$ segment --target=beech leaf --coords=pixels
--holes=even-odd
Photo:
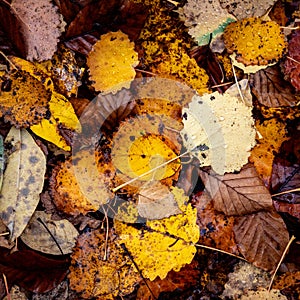
[[[272,201],[270,193],[263,183],[252,164],[248,164],[243,167],[239,173],[228,173],[223,176],[218,175],[208,170],[200,169],[199,174],[206,188],[212,199],[215,209],[222,212],[228,216],[237,215],[243,215],[263,210],[272,208]]]
[[[234,228],[235,237],[240,251],[247,260],[258,267],[268,271],[274,271],[289,241],[289,235],[283,220],[276,212],[267,212],[263,211],[258,213],[244,216],[237,218]]]
[[[1,211],[0,216],[2,220],[8,228],[11,234],[12,241],[22,233],[36,208],[40,198],[39,196],[42,190],[44,183],[44,176],[46,168],[46,159],[44,154],[40,148],[37,145],[29,133],[24,129],[17,129],[12,127],[5,140],[6,147],[9,146],[12,151],[8,158],[6,169],[4,173],[3,184],[1,192],[0,211]]]
[[[291,85],[286,81],[282,77],[279,65],[275,65],[259,71],[254,74],[250,75],[250,81],[251,89],[254,94],[260,103],[268,107],[291,106],[295,106],[297,102],[296,96]]]
[[[50,215],[42,211],[36,211],[33,215],[30,221],[20,237],[23,242],[31,248],[38,251],[49,254],[56,255],[68,254],[72,252],[72,248],[75,246],[75,242],[78,232],[74,226],[66,219],[62,220],[52,220]],[[48,231],[49,230],[52,235],[52,237]],[[46,226],[48,230],[45,227]]]

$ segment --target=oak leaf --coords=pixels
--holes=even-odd
[[[234,228],[235,237],[240,251],[247,260],[258,267],[268,271],[274,271],[284,251],[289,240],[289,235],[285,225],[281,217],[275,212],[267,212],[263,211],[255,214],[248,215],[237,218]]]
[[[259,18],[246,18],[236,22],[230,23],[226,28],[224,32],[224,42],[227,49],[230,53],[235,52],[237,61],[242,63],[247,66],[250,65],[267,65],[278,61],[284,54],[287,46],[279,25],[273,21],[265,21]]]
[[[248,164],[243,167],[239,173],[228,173],[222,176],[216,174],[210,170],[202,169],[198,172],[204,184],[207,191],[210,195],[215,209],[222,212],[227,216],[238,215],[243,215],[263,210],[267,210],[272,208],[272,201],[271,196],[268,190],[264,185],[262,181],[259,177],[253,165]]]
[[[134,68],[138,63],[138,56],[134,49],[134,44],[129,40],[127,35],[120,31],[112,32],[102,35],[99,41],[94,45],[93,49],[89,54],[87,60],[87,64],[89,67],[91,81],[94,81],[93,85],[97,91],[101,91],[105,94],[110,92],[115,93],[124,87],[129,89],[131,81],[135,78],[135,72]]]
[[[272,169],[272,165],[275,153],[278,152],[283,141],[287,140],[285,125],[282,121],[273,118],[262,123],[257,122],[256,127],[258,131],[262,137],[258,142],[251,152],[250,160],[254,165],[259,175],[263,180],[266,186],[269,186]]]
[[[237,98],[226,94],[221,94],[215,92],[211,94],[206,94],[202,96],[194,96],[188,108],[183,108],[183,118],[184,128],[181,133],[185,147],[189,150],[191,154],[198,158],[201,166],[210,166],[219,174],[226,172],[238,171],[243,165],[247,163],[250,152],[255,143],[255,137],[254,122],[252,116],[251,108]]]
[[[77,240],[76,246],[73,250],[69,276],[71,289],[76,291],[84,299],[89,299],[93,298],[102,299],[113,299],[113,296],[124,296],[132,292],[135,286],[141,279],[139,274],[133,264],[130,258],[118,244],[112,241],[111,231],[106,242],[105,234],[98,230],[92,230],[85,233],[81,234]]]
[[[166,277],[168,272],[171,270],[179,271],[185,264],[190,264],[196,252],[195,244],[199,238],[199,229],[196,223],[196,210],[192,208],[190,204],[179,206],[183,213],[160,220],[147,221],[145,225],[140,229],[135,228],[133,225],[124,223],[117,220],[114,221],[114,226],[119,238],[117,241],[118,244],[124,244],[130,254],[144,277],[153,280],[158,276],[162,279]],[[184,195],[181,190],[181,197],[187,201],[188,197]]]
[[[33,124],[36,124],[45,117],[48,109],[48,103],[52,94],[44,88],[43,83],[41,83],[25,71],[14,71],[8,76],[1,77],[2,86],[4,83],[8,88],[2,90],[0,96],[0,116],[5,118],[3,119],[18,127],[28,127]]]
[[[19,20],[22,34],[26,43],[26,58],[31,61],[36,60],[41,61],[46,60],[51,58],[56,50],[60,35],[64,29],[65,24],[63,22],[62,17],[59,13],[57,7],[53,5],[51,1],[47,0],[42,0],[37,2],[33,0],[31,1],[13,0],[11,4],[11,11]]]
[[[17,129],[12,127],[5,140],[5,144],[12,150],[7,161],[7,166],[5,170],[1,192],[0,212],[0,217],[10,231],[10,238],[13,240],[21,235],[37,206],[40,199],[40,194],[42,191],[44,183],[44,177],[46,169],[46,159],[44,154],[32,137],[25,129]]]
[[[251,89],[254,94],[260,103],[268,107],[291,106],[295,106],[297,102],[296,96],[294,91],[291,85],[282,78],[280,67],[277,65],[258,71],[250,76],[250,81]]]

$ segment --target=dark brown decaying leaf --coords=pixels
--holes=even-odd
[[[9,255],[10,251],[2,248],[0,248],[0,272],[5,274],[10,285],[16,284],[32,292],[41,293],[47,292],[57,286],[66,276],[68,268],[68,262],[66,259],[62,260],[56,260],[47,258],[31,250],[27,250],[17,251]]]
[[[270,271],[274,270],[277,266],[278,263],[289,240],[289,235],[285,225],[281,217],[275,212],[268,212],[264,211],[259,213],[243,216],[237,218],[234,227],[235,238],[240,251],[247,260],[256,266],[265,270]]]
[[[299,219],[300,221],[300,203],[296,204],[292,204],[284,202],[274,200],[273,202],[274,208],[275,208],[277,212],[287,213],[292,216]]]
[[[290,83],[284,80],[278,65],[275,65],[259,71],[254,74],[250,75],[250,81],[251,89],[254,94],[257,98],[260,103],[268,107],[291,106],[295,106],[298,101],[295,96],[295,92],[293,88]]]
[[[223,176],[217,175],[207,169],[200,169],[199,174],[204,184],[206,189],[212,198],[215,210],[223,212],[226,216],[239,215],[243,215],[271,208],[272,206],[272,200],[268,189],[264,186],[253,165],[249,163],[243,167],[239,173],[228,173]]]

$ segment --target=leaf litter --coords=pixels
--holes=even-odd
[[[14,56],[1,73],[1,135],[5,138],[13,124],[23,135],[34,137],[29,146],[43,155],[43,165],[37,171],[31,163],[27,168],[37,176],[40,182],[30,209],[21,213],[26,216],[15,237],[24,232],[34,239],[33,244],[24,238],[33,252],[23,243],[15,244],[13,257],[21,257],[19,267],[4,254],[5,263],[0,268],[8,277],[8,289],[15,283],[30,291],[43,293],[59,286],[69,269],[68,289],[62,289],[72,297],[105,299],[126,298],[136,295],[138,288],[147,288],[147,296],[154,299],[165,295],[211,297],[222,294],[229,270],[238,259],[230,256],[230,264],[215,274],[205,264],[219,266],[215,258],[220,256],[223,263],[229,257],[215,251],[224,249],[228,254],[242,256],[254,265],[269,271],[275,270],[288,242],[288,233],[296,230],[273,209],[297,216],[298,164],[297,152],[282,155],[286,151],[284,139],[295,141],[299,99],[295,84],[290,85],[286,80],[296,80],[297,73],[283,75],[279,60],[297,62],[297,51],[293,51],[293,45],[297,43],[297,34],[283,37],[278,23],[282,18],[271,14],[273,22],[263,17],[275,1],[266,1],[257,6],[251,1],[233,4],[229,1],[188,2],[184,6],[174,2],[137,1],[112,2],[107,6],[103,3],[83,1],[78,6],[64,0],[55,3],[45,2],[48,10],[38,23],[32,22],[41,11],[38,4],[32,4],[20,13],[15,0],[9,6],[10,14],[0,22],[7,31],[14,17],[27,31],[39,25],[34,38],[22,30],[13,34],[7,32],[23,56],[30,60],[47,60],[43,63],[22,61]],[[54,232],[52,225],[67,219],[79,230],[76,245],[69,243],[67,250],[59,245],[68,238],[51,235],[45,237],[56,250],[54,259],[49,261],[37,251],[49,251],[38,246],[42,242],[30,232],[34,223],[37,205],[39,211],[44,209],[50,213],[47,233]],[[180,90],[167,83],[149,86],[140,94],[133,78],[139,77],[144,81],[146,76],[161,76],[187,84],[195,90],[191,93]],[[47,267],[49,263],[61,270],[46,278],[39,272],[29,272],[30,284],[24,279],[22,267],[27,265],[22,255],[30,260],[40,260]],[[12,143],[5,143],[4,178],[10,168],[16,170],[10,161],[13,154]],[[220,17],[216,10],[224,15],[225,22],[213,22],[205,32],[200,31],[207,25],[203,20],[211,15]],[[209,56],[205,57],[210,45],[210,35],[220,34],[218,56],[213,52],[217,48],[211,47]],[[205,100],[217,125],[204,122],[202,107]],[[187,32],[196,28],[201,29],[194,37],[206,40],[207,46],[195,48],[195,41]],[[237,61],[251,66],[253,75],[245,79],[246,69],[228,58],[233,51]],[[77,126],[79,117],[83,132],[89,132],[97,139],[75,140],[83,134]],[[243,297],[263,297],[265,290],[259,290],[253,296],[251,291],[241,293]],[[9,236],[2,235],[0,251],[9,246]],[[34,47],[35,38],[41,42],[50,33],[51,48],[44,42]],[[58,44],[58,38],[75,50],[76,55]],[[50,27],[42,25],[49,13],[54,19]],[[160,100],[155,94],[155,90],[168,90]],[[205,133],[193,143],[193,131]],[[9,220],[0,232],[7,233],[12,226]],[[71,253],[71,262],[60,255],[60,246],[63,253]],[[282,189],[285,193],[271,197],[269,186],[275,194]],[[104,123],[99,132],[95,132],[94,124]],[[294,18],[288,10],[281,10],[280,14]],[[22,50],[22,38],[31,47]],[[177,185],[178,181],[184,183],[186,194]],[[9,190],[6,183],[0,192],[5,195]],[[196,277],[186,285],[186,278],[192,274]],[[220,150],[211,160],[215,145]],[[216,135],[218,139],[204,131],[208,128]],[[195,271],[194,267],[206,270],[203,274]],[[0,6],[1,16],[8,9]],[[5,285],[1,286],[1,295],[5,294]],[[207,261],[211,249],[213,260]],[[133,7],[137,14],[127,13]],[[291,58],[285,57],[287,47]],[[67,35],[61,34],[66,25]],[[40,133],[33,129],[40,125]],[[62,24],[62,15],[68,23]],[[249,164],[249,155],[255,164]],[[197,18],[191,18],[195,10]],[[210,139],[217,143],[209,145]]]

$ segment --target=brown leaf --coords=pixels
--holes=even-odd
[[[206,189],[212,198],[215,209],[222,212],[227,216],[238,215],[242,215],[251,213],[266,209],[270,209],[272,206],[272,200],[269,191],[263,184],[252,164],[248,164],[243,167],[239,173],[228,173],[223,176],[217,175],[206,169],[201,169],[199,172]]]
[[[86,56],[87,56],[90,51],[92,50],[93,46],[97,41],[98,40],[100,35],[96,32],[93,32],[93,34],[88,33],[80,36],[79,37],[77,36],[71,38],[67,41],[64,42],[66,46],[72,50],[80,53]]]
[[[282,76],[279,65],[275,65],[259,71],[254,74],[250,75],[250,81],[251,89],[254,94],[257,98],[260,103],[268,107],[291,106],[295,106],[297,102],[294,89],[289,82],[285,81]]]
[[[284,202],[282,202],[274,200],[273,202],[274,208],[275,208],[277,212],[281,212],[290,214],[292,216],[299,219],[300,221],[300,203],[296,204],[291,204]]]
[[[176,272],[172,270],[168,273],[167,277],[163,280],[158,277],[153,281],[147,280],[148,288],[144,282],[141,282],[137,295],[137,300],[155,300],[153,294],[158,298],[161,293],[166,292],[171,292],[175,290],[183,291],[194,285],[196,285],[200,277],[200,273],[198,267],[198,263],[195,259],[191,264],[187,265],[180,270],[180,272]]]
[[[9,255],[9,251],[2,248],[0,248],[0,272],[5,274],[10,285],[16,284],[30,291],[38,293],[43,293],[52,289],[60,283],[66,276],[68,268],[68,263],[66,259],[62,260],[49,259],[33,251],[28,250],[17,251]]]
[[[289,240],[289,235],[285,225],[281,217],[276,212],[259,212],[257,213],[236,218],[236,223],[234,227],[235,238],[240,251],[247,260],[256,266],[265,270],[271,271],[275,269]]]

